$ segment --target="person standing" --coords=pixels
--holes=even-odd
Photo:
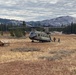
[[[53,39],[54,43],[56,40],[55,36]]]
[[[60,43],[60,38],[58,38],[58,42]]]

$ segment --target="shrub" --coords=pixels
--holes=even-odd
[[[21,30],[20,29],[16,29],[14,32],[16,37],[22,37],[23,35]]]
[[[1,31],[0,33],[3,37],[3,31]]]
[[[10,31],[10,34],[13,38],[15,36],[13,31]]]

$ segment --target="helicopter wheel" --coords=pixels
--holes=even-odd
[[[34,42],[34,40],[31,41]]]
[[[41,42],[40,39],[39,42]]]
[[[51,41],[52,40],[48,41],[51,42]]]

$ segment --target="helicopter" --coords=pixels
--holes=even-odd
[[[47,34],[47,33],[40,31],[33,30],[32,32],[31,30],[29,37],[32,41],[33,43],[35,39],[36,40],[40,42],[51,42],[51,38],[50,35]]]
[[[41,27],[30,27],[31,31],[29,35],[29,38],[32,40],[32,42],[34,42],[34,40],[40,41],[39,42],[51,42],[51,38],[50,35],[47,32],[48,32],[48,28],[45,28],[45,31],[38,31],[38,30],[36,30],[36,28],[41,28]],[[16,28],[23,29],[24,27],[13,27],[13,28],[10,28],[11,31],[12,29],[16,29]],[[43,27],[42,28],[43,28]]]

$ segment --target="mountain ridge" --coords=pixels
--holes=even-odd
[[[49,27],[53,26],[57,26],[66,25],[66,26],[71,24],[72,22],[75,23],[76,23],[76,18],[69,16],[62,16],[58,17],[50,19],[39,21],[32,21],[26,22],[27,25],[36,26],[51,26]],[[21,25],[22,23],[22,21],[18,20],[6,19],[0,18],[0,23],[7,24],[7,25],[10,24],[17,25]]]
[[[76,18],[69,16],[61,16],[59,17],[58,17],[51,19],[39,21],[34,22],[34,21],[27,23],[30,24],[34,24],[38,22],[39,22],[41,26],[59,26],[66,25],[66,26],[71,24],[72,22],[75,23],[76,23]]]

